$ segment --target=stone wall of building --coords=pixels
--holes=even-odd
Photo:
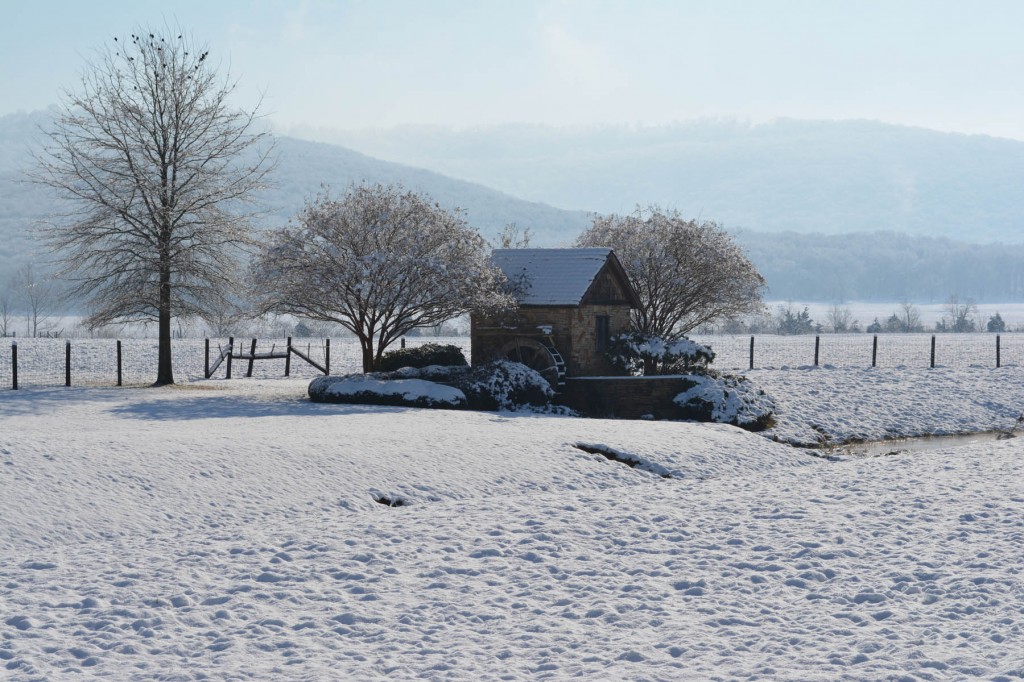
[[[603,315],[608,316],[610,335],[613,336],[630,328],[630,308],[622,305],[588,305],[579,307],[573,317],[571,329],[572,338],[571,345],[570,376],[613,376],[620,373],[605,358],[603,352],[598,350],[597,327],[597,317]]]
[[[693,382],[684,377],[676,376],[651,376],[647,377],[577,377],[568,379],[558,401],[587,417],[638,419],[647,416],[657,419],[679,418],[679,409],[672,401],[675,396],[692,386]]]

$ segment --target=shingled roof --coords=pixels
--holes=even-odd
[[[494,249],[491,259],[514,284],[523,284],[518,300],[521,305],[539,305],[572,306],[579,305],[603,267],[610,261],[625,280],[625,275],[610,248],[604,247],[585,248],[552,248]],[[630,288],[630,298],[636,297]]]

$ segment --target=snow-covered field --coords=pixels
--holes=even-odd
[[[948,435],[987,431],[1010,431],[1016,427],[1024,409],[1024,367],[950,369],[946,368],[851,368],[802,366],[789,368],[744,371],[740,373],[775,399],[778,425],[762,434],[785,442],[809,445],[822,442],[833,444],[853,440],[879,440],[911,436]]]
[[[830,461],[731,427],[314,404],[305,399],[305,379],[197,382],[163,389],[41,388],[0,392],[0,677],[12,679],[661,679],[919,680],[1024,678],[1024,482],[1019,474],[1024,438],[912,455]],[[952,403],[967,404],[958,417],[961,430],[984,429],[1023,404],[1021,372],[961,370],[801,369],[746,374],[773,393],[786,389],[776,435],[799,434],[812,420],[843,434],[854,429],[825,415],[858,409],[879,425],[886,410],[909,432],[933,427],[929,414],[953,414]],[[641,463],[633,469],[579,448],[621,451]],[[980,389],[1005,395],[1005,404],[970,394]]]

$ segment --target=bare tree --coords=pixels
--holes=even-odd
[[[906,333],[917,333],[923,331],[923,325],[918,308],[908,301],[904,301],[901,305],[898,318],[900,320],[901,330]]]
[[[12,323],[14,318],[13,287],[13,280],[9,286],[0,291],[0,337],[7,337],[13,333]]]
[[[309,202],[297,218],[298,225],[272,232],[253,265],[254,281],[263,288],[262,311],[287,313],[312,320],[336,323],[351,331],[361,342],[363,371],[372,371],[387,346],[414,328],[434,326],[474,309],[489,309],[508,304],[509,296],[502,291],[502,273],[489,262],[487,242],[467,224],[459,212],[443,209],[424,196],[393,186],[354,186],[338,201],[325,194]]]
[[[533,235],[529,227],[520,230],[517,224],[513,222],[505,225],[496,242],[495,248],[528,248],[531,242]]]
[[[19,267],[15,276],[15,283],[21,299],[25,319],[27,335],[35,337],[49,331],[48,324],[54,311],[57,300],[52,279],[47,277],[41,277],[31,263]]]
[[[67,274],[90,303],[89,326],[140,320],[157,321],[159,344],[156,385],[173,383],[170,324],[174,316],[192,316],[224,304],[237,271],[238,249],[247,243],[250,213],[238,210],[269,172],[269,137],[256,129],[255,113],[232,109],[227,103],[236,83],[218,78],[208,59],[208,50],[176,30],[142,30],[99,51],[95,62],[90,64],[78,92],[66,91],[62,108],[49,134],[46,148],[37,155],[38,169],[34,179],[70,198],[74,211],[46,232],[51,244],[60,254]]]
[[[717,320],[760,311],[762,307],[761,293],[765,281],[734,240],[717,223],[685,220],[675,211],[667,211],[654,206],[627,216],[595,216],[592,226],[577,239],[577,246],[607,246],[614,250],[638,292],[643,306],[634,313],[634,327],[639,331],[658,335],[667,340],[673,340],[700,326]]]
[[[937,330],[960,333],[976,332],[977,326],[975,318],[978,314],[978,309],[972,298],[962,299],[958,294],[953,294],[946,300],[945,309],[950,319],[943,318],[937,326]]]
[[[858,320],[854,319],[851,309],[834,303],[827,312],[826,317],[829,329],[834,333],[838,333],[860,332],[860,327]]]

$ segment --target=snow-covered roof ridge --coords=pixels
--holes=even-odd
[[[583,248],[532,248],[494,249],[491,259],[515,285],[523,285],[517,296],[521,305],[578,305],[613,252],[609,247],[587,247]]]

